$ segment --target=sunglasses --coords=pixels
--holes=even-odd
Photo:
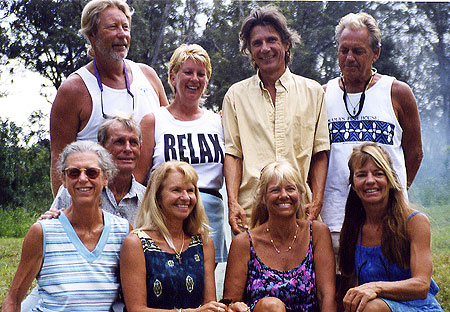
[[[93,167],[89,168],[84,168],[78,169],[80,168],[71,167],[73,168],[66,168],[64,171],[65,175],[72,179],[76,179],[80,177],[82,171],[83,172],[84,171],[86,176],[90,179],[95,179],[99,176],[102,169]]]

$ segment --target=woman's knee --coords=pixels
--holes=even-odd
[[[253,310],[253,312],[263,312],[267,311],[274,312],[286,312],[285,306],[283,302],[279,299],[275,297],[265,297],[258,301]]]
[[[391,311],[388,305],[382,300],[378,298],[373,300],[372,300],[367,303],[363,311],[364,312],[389,312]]]

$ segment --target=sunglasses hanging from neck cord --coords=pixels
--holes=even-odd
[[[101,93],[101,105],[102,115],[104,119],[106,119],[110,117],[104,113],[103,102],[103,84],[102,84],[96,63],[95,59],[94,57],[93,62],[94,70],[99,89],[100,89]],[[131,96],[132,100],[132,107],[134,113],[135,104],[135,101],[134,96],[130,89],[129,77],[128,76],[126,65],[124,59],[123,61],[124,73],[126,85],[127,93]]]

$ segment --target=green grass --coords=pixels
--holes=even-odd
[[[23,238],[0,238],[0,299],[0,310],[2,305],[11,284],[18,265],[20,260],[21,249]],[[36,283],[34,280],[33,287],[34,287]]]
[[[436,298],[441,305],[444,311],[450,311],[450,253],[447,252],[446,254],[433,254],[433,278],[438,285],[440,289],[436,297]]]
[[[0,207],[0,237],[13,237],[17,238],[24,237],[28,230],[31,226],[38,218],[40,214],[30,212],[26,209],[21,207],[13,207],[6,208]]]

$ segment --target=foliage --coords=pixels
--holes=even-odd
[[[0,206],[7,207],[25,207],[30,211],[42,211],[43,207],[47,208],[52,197],[50,187],[49,169],[50,163],[49,140],[38,137],[38,141],[28,146],[20,144],[20,141],[24,139],[23,129],[15,125],[15,123],[0,118],[0,162],[2,165],[2,170],[0,170]],[[32,132],[27,134],[26,139],[30,142],[37,134]]]
[[[230,5],[226,5],[221,1],[215,1],[212,11],[207,21],[205,30],[199,44],[203,46],[208,52],[210,56],[213,69],[212,76],[208,88],[210,96],[209,96],[204,106],[218,110],[222,107],[222,101],[226,91],[234,83],[248,77],[254,73],[249,63],[248,58],[239,54],[239,40],[238,36],[241,22],[250,11],[252,7],[251,3],[246,4],[244,9],[242,1],[234,1]],[[222,16],[229,16],[225,20]]]
[[[0,237],[24,237],[27,232],[31,226],[38,218],[40,214],[30,212],[26,209],[22,207],[16,207],[10,206],[6,208],[0,207]],[[42,211],[42,209],[39,210]]]
[[[8,49],[8,57],[12,59],[17,57],[23,59],[26,66],[38,72],[51,81],[57,89],[64,79],[69,74],[87,62],[86,50],[82,36],[77,34],[80,24],[80,15],[85,2],[80,0],[15,0],[5,0],[8,5],[7,9],[10,15],[14,17],[10,25],[11,34]]]

